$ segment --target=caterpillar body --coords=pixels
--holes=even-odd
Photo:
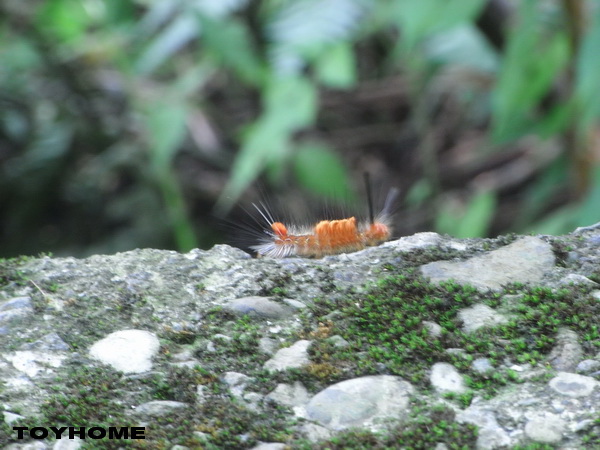
[[[392,189],[387,196],[383,210],[378,216],[374,217],[369,184],[367,175],[366,178],[370,221],[359,223],[355,217],[336,220],[321,220],[312,227],[300,227],[292,225],[287,225],[274,219],[269,210],[263,203],[253,205],[264,220],[269,228],[264,230],[265,236],[259,244],[249,247],[256,251],[259,257],[283,258],[294,256],[317,258],[329,255],[358,251],[370,246],[376,246],[390,239],[392,232],[390,211],[398,192],[396,189]]]

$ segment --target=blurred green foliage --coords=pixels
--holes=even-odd
[[[354,92],[366,83],[400,75],[409,82],[410,115],[390,141],[399,140],[407,128],[416,134],[417,145],[411,149],[422,166],[420,172],[397,173],[406,178],[406,210],[429,210],[429,226],[457,236],[485,236],[502,213],[501,182],[490,182],[490,176],[464,180],[461,190],[449,200],[439,156],[445,147],[435,139],[438,120],[450,122],[454,117],[435,118],[437,92],[451,90],[467,126],[484,136],[475,150],[484,157],[499,152],[529,136],[539,136],[529,183],[519,189],[519,206],[499,230],[561,232],[599,220],[598,119],[600,115],[600,64],[595,51],[600,47],[600,7],[590,0],[496,2],[483,0],[210,0],[47,0],[40,2],[5,0],[0,7],[0,204],[3,254],[30,253],[49,250],[79,254],[117,251],[139,246],[189,248],[211,244],[211,224],[205,209],[214,206],[221,214],[230,210],[247,188],[263,174],[272,185],[290,179],[319,196],[351,197],[353,179],[340,150],[316,131],[322,128],[322,98],[325,92]],[[494,42],[493,32],[480,22],[487,9],[502,3],[511,15],[497,17],[502,43]],[[202,211],[195,211],[194,201],[214,195],[207,172],[226,174],[217,199],[210,198]],[[195,169],[205,175],[194,184],[190,175]],[[454,68],[461,68],[464,77],[448,78]],[[549,155],[545,143],[552,142],[559,150]],[[368,59],[365,48],[376,49],[377,57]],[[567,200],[555,201],[562,191]]]

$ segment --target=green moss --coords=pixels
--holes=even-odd
[[[543,362],[555,344],[559,327],[567,327],[576,331],[582,338],[582,345],[586,354],[594,355],[600,345],[599,327],[594,318],[600,316],[600,303],[590,295],[590,287],[572,286],[555,291],[548,288],[511,286],[503,293],[482,293],[469,286],[464,286],[452,281],[434,285],[421,278],[413,270],[380,281],[364,294],[353,294],[344,301],[321,300],[316,302],[304,319],[302,336],[310,336],[314,341],[310,351],[313,368],[321,364],[331,366],[338,370],[314,371],[311,375],[329,384],[356,376],[386,373],[400,376],[423,389],[429,389],[429,370],[434,362],[449,362],[464,375],[467,387],[485,397],[494,396],[502,386],[519,381],[517,373],[507,368],[498,368],[490,373],[480,373],[472,370],[472,362],[477,358],[487,358],[496,366],[507,358],[518,363],[536,364]],[[520,292],[520,297],[510,306],[512,318],[508,323],[490,328],[486,327],[471,333],[461,331],[462,322],[456,317],[461,309],[480,303],[496,308],[504,308],[503,294]],[[331,323],[327,336],[335,334],[342,336],[350,345],[345,348],[337,348],[320,335],[315,324]],[[424,321],[436,322],[442,329],[440,337],[432,336],[424,325]],[[461,405],[467,406],[473,393],[454,397]],[[461,352],[447,352],[458,348]]]
[[[21,256],[22,257],[10,258],[0,258],[0,288],[5,289],[10,287],[11,285],[16,286],[24,286],[28,281],[28,277],[23,274],[22,267],[24,264],[32,259],[31,257]]]
[[[429,408],[423,405],[417,405],[413,404],[411,416],[406,422],[391,428],[388,432],[373,433],[369,431],[353,429],[345,431],[326,441],[315,444],[303,441],[299,441],[294,444],[294,448],[307,449],[337,450],[354,449],[382,449],[401,448],[409,450],[416,449],[434,448],[438,443],[444,443],[450,449],[463,449],[474,448],[477,436],[476,427],[468,424],[460,424],[455,421],[455,413],[447,407],[440,405]]]
[[[125,386],[121,376],[110,369],[99,367],[81,367],[74,370],[64,379],[58,378],[54,381],[64,386],[61,393],[51,396],[41,407],[46,423],[53,424],[59,424],[65,426],[97,426],[108,427],[116,423],[123,424],[128,422],[123,412],[123,407],[114,402],[114,393]]]

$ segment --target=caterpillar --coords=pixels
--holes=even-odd
[[[255,251],[259,257],[282,258],[293,256],[320,258],[324,256],[358,251],[370,246],[376,246],[390,239],[392,233],[391,218],[391,209],[397,195],[397,189],[390,190],[386,199],[384,207],[376,217],[373,213],[373,205],[368,174],[365,174],[369,212],[369,222],[359,223],[354,216],[347,218],[335,220],[321,220],[311,227],[302,227],[291,225],[286,225],[282,222],[275,220],[264,203],[252,204],[269,227],[263,231],[265,236],[259,244],[249,247]]]

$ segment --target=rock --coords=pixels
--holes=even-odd
[[[44,336],[40,339],[32,343],[24,344],[26,345],[21,346],[21,349],[26,350],[34,350],[40,352],[54,352],[58,351],[63,352],[70,350],[69,345],[62,340],[60,336],[56,333],[49,333]]]
[[[498,423],[494,412],[476,405],[471,405],[466,409],[458,413],[455,420],[460,423],[468,423],[478,426],[477,449],[483,450],[505,448],[511,444],[511,440],[508,434]]]
[[[5,335],[9,333],[10,329],[15,327],[21,323],[21,319],[33,314],[33,305],[29,296],[18,296],[2,302],[0,302],[0,335]]]
[[[77,450],[81,448],[82,446],[82,440],[80,439],[60,439],[62,440],[58,440],[52,447],[52,450]]]
[[[292,299],[283,299],[283,302],[287,305],[297,310],[301,310],[306,308],[306,304],[300,301]]]
[[[18,351],[4,356],[7,361],[11,362],[16,369],[24,373],[31,378],[36,377],[39,373],[46,374],[52,373],[52,368],[56,368],[60,367],[67,356],[63,354],[57,354],[42,352],[28,351]]]
[[[24,416],[7,411],[3,412],[4,423],[9,424],[24,418]]]
[[[270,393],[265,398],[266,401],[275,403],[281,405],[291,407],[303,406],[309,401],[310,397],[308,392],[301,382],[296,381],[293,385],[281,383]]]
[[[571,397],[584,397],[590,395],[592,392],[600,383],[594,379],[590,377],[572,373],[564,372],[559,372],[556,377],[552,378],[549,382],[549,386],[558,393]]]
[[[299,428],[299,433],[307,439],[312,442],[316,442],[328,439],[332,436],[332,432],[327,428],[317,424],[313,423],[303,423]]]
[[[91,357],[111,366],[116,370],[126,373],[139,373],[147,371],[152,368],[152,359],[158,352],[160,346],[158,338],[152,333],[144,330],[139,330],[131,329],[114,332],[97,342],[90,348],[89,353]]]
[[[347,340],[346,340],[342,337],[338,335],[334,335],[327,338],[328,342],[339,348],[345,348],[349,346],[349,344]]]
[[[240,315],[249,315],[254,317],[270,319],[281,319],[289,317],[294,314],[294,308],[271,300],[266,297],[252,296],[248,297],[238,298],[227,303],[224,307],[234,313]]]
[[[333,385],[317,393],[309,402],[306,407],[307,419],[313,420],[330,429],[339,430],[351,427],[375,426],[381,421],[387,418],[399,419],[406,414],[409,402],[409,396],[414,390],[411,384],[403,380],[399,377],[387,375],[361,377],[344,381]]]
[[[270,355],[274,354],[277,346],[277,341],[273,339],[266,337],[264,337],[259,339],[259,350],[263,353]]]
[[[527,437],[537,442],[552,444],[557,444],[562,440],[566,425],[564,421],[557,415],[549,413],[539,413],[534,415],[534,417],[529,420],[525,426],[525,433]]]
[[[392,246],[398,250],[406,252],[421,248],[437,246],[443,241],[442,236],[434,232],[422,232],[409,236],[403,237],[395,241],[383,244],[387,246]]]
[[[31,310],[32,312],[33,306],[32,308],[31,298],[28,296],[18,296],[20,297],[15,297],[0,303],[0,312],[12,310]]]
[[[462,393],[466,392],[466,389],[463,378],[455,368],[451,364],[440,362],[433,365],[430,376],[430,381],[435,390],[441,393]]]
[[[221,378],[224,383],[228,385],[229,389],[233,396],[237,398],[241,398],[245,389],[247,384],[253,379],[244,374],[236,372],[226,372]]]
[[[434,322],[428,321],[423,321],[423,325],[427,330],[432,337],[437,338],[441,336],[442,334],[442,327],[438,324]]]
[[[488,306],[483,304],[476,304],[471,307],[460,310],[458,315],[463,324],[463,330],[467,333],[471,333],[482,327],[493,327],[502,324],[507,323],[508,319]]]
[[[421,266],[421,272],[423,276],[430,278],[432,282],[448,281],[452,279],[461,284],[468,284],[482,290],[500,290],[504,284],[519,282],[524,283],[531,283],[540,282],[544,274],[554,266],[555,258],[551,246],[540,238],[527,236],[519,239],[511,244],[494,251],[459,262],[440,261],[434,262]]]
[[[155,417],[168,415],[176,410],[189,406],[185,403],[176,401],[158,400],[147,402],[138,406],[134,411],[135,414],[153,416]]]
[[[494,368],[489,359],[485,358],[478,358],[473,361],[471,367],[472,365],[473,371],[474,370],[479,373],[482,374],[490,373],[494,371]]]
[[[286,448],[286,444],[280,443],[272,443],[260,442],[255,446],[250,449],[253,450],[283,450]]]
[[[588,359],[581,361],[576,367],[576,372],[580,373],[581,374],[590,374],[596,371],[600,370],[600,361]]]
[[[550,364],[554,369],[567,372],[574,371],[577,365],[583,356],[583,350],[578,341],[578,334],[571,330],[566,328],[559,328],[557,336],[557,342],[548,357]]]
[[[598,284],[583,275],[571,273],[562,278],[559,282],[562,285],[571,285],[575,284],[591,286],[597,286]]]
[[[311,341],[305,340],[301,340],[296,342],[291,346],[287,348],[283,348],[277,351],[273,357],[266,362],[263,367],[266,369],[276,371],[282,371],[291,368],[299,368],[309,363],[308,351]]]
[[[47,450],[48,448],[43,442],[39,441],[33,441],[35,442],[31,442],[19,444],[11,444],[5,447],[3,450]]]

